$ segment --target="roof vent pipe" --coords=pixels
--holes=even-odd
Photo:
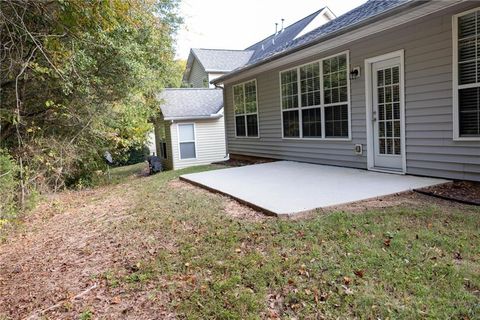
[[[281,21],[281,31],[279,32],[283,32],[284,30],[284,20],[286,19],[282,18]]]
[[[278,32],[278,23],[275,23],[275,36]]]

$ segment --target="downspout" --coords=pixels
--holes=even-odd
[[[228,160],[229,159],[228,146],[228,142],[226,126],[227,122],[226,118],[225,105],[225,100],[226,102],[225,95],[225,90],[224,86],[214,83],[216,89],[222,89],[223,97],[223,105],[224,113],[223,111],[224,125],[225,144],[226,150],[225,148],[226,153],[225,154],[224,159]]]

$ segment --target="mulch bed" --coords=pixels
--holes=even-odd
[[[480,183],[476,182],[462,181],[457,181],[453,182],[435,186],[429,187],[416,190],[418,192],[429,195],[441,198],[460,202],[475,205],[480,205]]]
[[[212,163],[218,165],[222,165],[230,167],[238,167],[256,164],[268,163],[276,161],[277,160],[267,159],[240,159],[242,160],[236,159],[229,159],[229,160],[218,162]]]

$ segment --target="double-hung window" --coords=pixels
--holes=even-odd
[[[178,137],[179,145],[180,159],[192,159],[196,158],[196,151],[195,132],[195,128],[194,124],[178,124]]]
[[[283,138],[336,138],[345,139],[349,138],[349,104],[348,53],[338,55],[282,72],[280,76]]]
[[[480,9],[476,9],[456,16],[454,18],[454,55],[456,58],[454,62],[456,72],[456,76],[454,80],[454,118],[454,135],[456,138],[475,139],[480,139]]]
[[[233,87],[235,118],[236,137],[258,137],[258,116],[257,95],[256,80],[252,80],[241,84],[236,85]]]

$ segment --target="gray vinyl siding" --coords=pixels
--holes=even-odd
[[[240,80],[236,83],[256,78],[257,82],[260,139],[235,138],[232,90],[233,83],[225,85],[225,106],[228,152],[232,154],[238,154],[359,168],[367,168],[367,156],[365,76],[364,63],[365,59],[403,49],[405,53],[406,154],[407,172],[410,174],[480,181],[480,141],[453,141],[452,102],[452,15],[476,6],[470,2],[440,13],[436,13],[410,24],[398,27],[319,55],[312,51],[311,58]],[[361,66],[361,78],[351,81],[351,119],[352,141],[324,141],[290,140],[282,139],[279,81],[279,71],[293,67],[341,52],[346,50],[350,51],[350,66]],[[354,144],[363,144],[364,153],[359,156],[354,154]]]
[[[194,59],[191,69],[190,76],[188,81],[193,87],[198,88],[208,87],[208,75],[203,66],[199,63],[197,59]]]

